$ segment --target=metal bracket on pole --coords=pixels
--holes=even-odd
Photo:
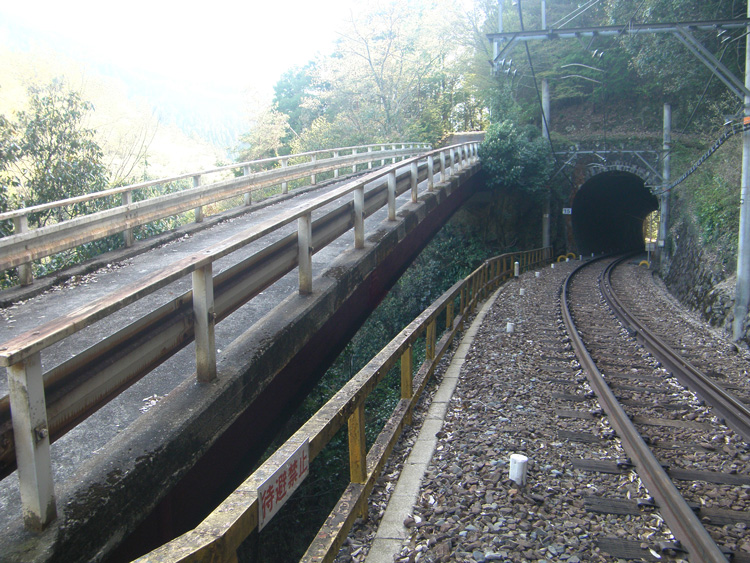
[[[734,74],[697,40],[693,36],[685,27],[678,27],[673,33],[677,39],[681,42],[738,97],[744,100],[744,96],[750,96],[750,92]]]

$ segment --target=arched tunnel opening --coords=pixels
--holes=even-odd
[[[571,218],[574,238],[580,254],[634,251],[644,248],[644,238],[643,227],[644,219],[652,212],[658,210],[658,200],[645,185],[643,179],[631,172],[613,171],[599,174],[585,182],[577,192],[573,201]]]

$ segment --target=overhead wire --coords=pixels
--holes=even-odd
[[[589,0],[585,5],[579,6],[569,14],[565,16],[553,24],[552,28],[561,27],[565,25],[577,17],[582,14],[595,5],[601,1],[599,0]]]
[[[542,98],[538,85],[528,43],[528,41],[524,42],[531,73],[543,121],[544,127],[548,133],[547,139],[551,149],[554,161],[556,166],[559,166],[559,162],[556,153],[554,145],[550,135],[551,131],[544,109]],[[525,31],[524,26],[522,12],[521,0],[517,0],[520,27],[522,32]],[[570,177],[564,171],[563,175],[574,189],[575,185]]]

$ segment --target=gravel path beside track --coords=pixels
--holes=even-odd
[[[585,471],[580,462],[587,460],[617,462],[625,455],[599,408],[572,352],[560,317],[559,287],[575,264],[569,263],[542,270],[538,278],[531,271],[501,288],[466,357],[457,388],[450,403],[431,464],[424,475],[417,504],[403,519],[409,533],[394,561],[473,561],[566,561],[570,563],[621,560],[680,561],[680,553],[659,552],[659,544],[672,541],[672,535],[658,515],[645,509],[635,514],[607,514],[591,509],[602,497],[625,503],[649,497],[635,472],[624,470],[613,474]],[[364,561],[405,458],[417,438],[413,428],[404,437],[398,451],[371,497],[369,521],[356,525],[336,561]],[[509,479],[509,456],[516,452],[529,457],[527,485],[519,486]],[[750,552],[750,530],[738,523],[735,548]],[[507,332],[508,322],[514,323],[514,332]]]

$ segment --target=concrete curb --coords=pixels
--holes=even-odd
[[[431,461],[437,442],[436,434],[442,429],[448,406],[458,382],[461,369],[478,330],[485,316],[498,297],[502,286],[482,306],[470,327],[464,335],[447,369],[440,386],[435,394],[414,446],[405,463],[373,541],[365,563],[393,563],[394,557],[398,555],[405,541],[409,538],[410,532],[402,523],[413,512],[413,508],[417,501],[423,477]]]

